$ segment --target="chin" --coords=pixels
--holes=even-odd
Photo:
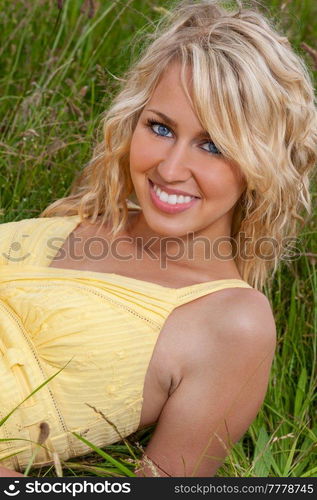
[[[195,229],[191,227],[183,225],[178,224],[177,227],[173,227],[170,225],[162,223],[163,224],[158,224],[149,219],[148,218],[147,223],[149,227],[153,232],[159,236],[170,237],[183,237],[187,235],[187,233],[196,231],[195,230]]]

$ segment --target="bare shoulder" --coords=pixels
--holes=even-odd
[[[260,356],[263,350],[274,353],[276,342],[276,328],[271,306],[266,296],[253,288],[233,288],[223,290],[203,296],[174,309],[167,319],[160,333],[151,365],[156,371],[156,376],[166,394],[171,395],[179,385],[184,376],[202,366],[209,365],[215,351],[222,351],[231,348],[239,351],[241,355],[246,355],[251,349],[254,355],[257,351]]]
[[[264,359],[264,353],[266,357],[267,374],[268,374],[274,354],[276,346],[276,326],[271,306],[267,297],[257,289],[239,288],[234,289],[227,290],[218,298],[218,311],[216,325],[212,330],[207,327],[205,331],[207,337],[209,334],[207,345],[211,350],[217,345],[222,347],[233,354],[238,353],[242,360],[247,363],[251,363],[250,358],[252,358],[252,364]]]
[[[269,300],[264,294],[257,290],[252,288],[232,288],[234,289],[225,290],[219,295],[218,302],[218,309],[219,313],[217,319],[222,332],[225,332],[227,336],[244,335],[247,337],[251,334],[254,337],[258,337],[265,338],[272,341],[276,339],[276,331],[275,322],[272,309]]]
[[[174,366],[180,366],[183,373],[197,365],[201,366],[204,362],[208,363],[212,352],[218,347],[240,349],[241,356],[252,348],[254,355],[262,353],[263,349],[274,351],[276,344],[276,327],[270,302],[264,294],[252,288],[233,288],[216,292],[200,298],[173,312],[176,314],[172,317],[174,336],[177,323],[183,327],[181,347],[177,342],[177,350],[173,349]]]

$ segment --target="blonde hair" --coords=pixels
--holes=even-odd
[[[93,157],[72,185],[70,195],[54,202],[42,212],[41,217],[80,215],[81,220],[89,217],[92,223],[101,215],[101,224],[111,222],[111,237],[117,235],[126,225],[128,215],[127,200],[134,190],[129,171],[129,151],[132,135],[140,115],[151,96],[163,71],[174,61],[181,62],[183,85],[200,121],[224,156],[238,165],[246,179],[248,185],[237,203],[233,217],[232,236],[239,247],[238,237],[242,232],[250,242],[248,259],[242,258],[239,250],[236,263],[242,278],[255,288],[261,289],[269,275],[275,272],[281,256],[282,240],[286,237],[296,237],[298,222],[305,223],[301,210],[311,213],[311,200],[309,191],[310,175],[316,162],[317,123],[313,87],[307,68],[299,56],[294,53],[287,39],[276,32],[266,17],[255,9],[243,8],[227,9],[221,1],[206,0],[197,2],[179,2],[158,22],[155,32],[148,36],[148,42],[143,54],[126,73],[121,89],[103,118],[103,139],[95,149]],[[257,258],[255,247],[261,240],[263,254],[273,251],[270,244],[273,238],[276,244],[270,259]],[[192,71],[192,94],[188,92],[184,75],[189,64]]]

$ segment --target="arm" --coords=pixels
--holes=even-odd
[[[192,327],[194,340],[189,346],[183,376],[179,385],[165,403],[152,438],[145,451],[144,466],[136,472],[139,477],[160,475],[176,477],[193,476],[212,476],[223,463],[233,444],[243,436],[259,411],[265,396],[276,343],[275,325],[270,306],[265,296],[254,290],[239,291],[235,289],[233,301],[232,294],[217,305],[218,314],[209,322],[204,321],[204,331],[201,324],[198,334],[197,323],[188,324],[186,317],[186,328]],[[160,468],[147,465],[147,457]]]

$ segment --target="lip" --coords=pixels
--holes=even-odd
[[[200,198],[195,195],[181,191],[182,190],[171,189],[161,185],[149,179],[151,183],[156,185],[157,186],[162,190],[169,194],[174,194],[178,195],[189,196],[194,197],[200,199]]]
[[[190,208],[197,203],[199,199],[198,198],[194,198],[194,199],[187,203],[172,205],[159,199],[156,193],[155,194],[153,183],[148,179],[149,183],[150,193],[151,200],[155,207],[162,211],[166,213],[173,214],[177,213],[182,212]]]

